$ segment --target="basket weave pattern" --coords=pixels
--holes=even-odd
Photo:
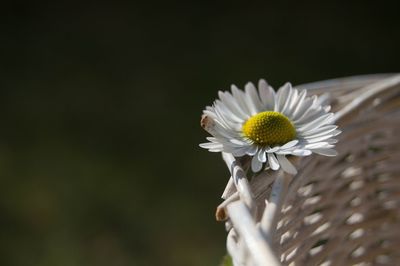
[[[342,131],[336,146],[339,155],[335,157],[325,157],[316,155],[300,158],[290,158],[298,170],[297,176],[291,176],[281,172],[265,171],[253,177],[245,176],[246,160],[237,160],[228,154],[224,154],[224,159],[232,175],[223,196],[225,200],[217,209],[217,220],[225,220],[228,232],[227,247],[235,265],[400,265],[400,130],[400,75],[371,75],[326,81],[297,86],[308,90],[309,94],[319,95],[328,92],[332,100],[332,109],[336,114],[336,123]]]

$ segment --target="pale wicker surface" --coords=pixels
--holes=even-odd
[[[400,265],[400,153],[399,149],[400,125],[400,74],[362,76],[332,80],[297,86],[308,90],[310,94],[322,94],[328,92],[332,100],[331,104],[339,126],[342,131],[336,148],[339,153],[338,157],[325,157],[317,155],[292,159],[299,172],[296,176],[285,175],[281,172],[265,171],[256,176],[246,177],[247,159],[236,160],[229,154],[222,154],[232,176],[222,197],[226,200],[217,208],[217,220],[226,220],[226,227],[228,231],[227,248],[233,259],[235,265]]]

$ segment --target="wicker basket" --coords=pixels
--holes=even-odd
[[[217,208],[217,220],[226,221],[226,227],[228,231],[227,248],[235,265],[396,265],[400,265],[400,140],[400,75],[387,74],[351,77],[312,83],[296,87],[306,89],[312,94],[320,95],[327,92],[331,95],[332,110],[336,113],[336,123],[342,131],[336,149],[340,154],[335,157],[325,157],[316,155],[292,159],[298,170],[297,176],[291,176],[279,171],[265,171],[255,176],[247,176],[242,167],[247,161],[235,159],[230,153],[222,155],[232,175],[223,195],[224,202]]]

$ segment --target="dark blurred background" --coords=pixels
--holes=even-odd
[[[287,81],[296,84],[350,75],[399,71],[400,47],[398,6],[388,2],[368,1],[325,1],[315,2],[293,1],[259,2],[231,1],[140,4],[136,2],[32,2],[2,4],[0,15],[0,183],[0,266],[143,265],[218,265],[225,252],[225,227],[214,220],[214,211],[229,175],[218,154],[212,154],[197,147],[208,135],[198,126],[202,108],[212,103],[219,89],[229,89],[231,82],[243,87],[245,82],[266,78],[275,88]]]

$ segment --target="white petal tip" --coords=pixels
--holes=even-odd
[[[337,156],[338,154],[339,153],[335,150],[331,149],[313,149],[312,152],[320,155],[331,157]]]

